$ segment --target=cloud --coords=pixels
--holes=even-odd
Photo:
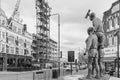
[[[88,27],[92,26],[91,22],[88,20],[87,20],[84,18],[88,9],[90,9],[96,13],[98,17],[100,17],[102,20],[103,12],[107,10],[111,7],[111,5],[112,3],[116,1],[117,0],[47,0],[50,5],[52,9],[51,14],[56,13],[60,13],[61,19],[61,50],[65,52],[63,53],[67,53],[68,50],[73,50],[77,51],[80,46],[81,48],[86,45],[85,44],[84,42],[87,36],[87,32],[86,31]],[[36,27],[35,29],[36,23],[36,17],[35,4],[35,0],[21,0],[20,6],[19,11],[20,9],[20,16],[23,20],[23,23],[26,23],[28,26],[28,31],[32,33],[34,32],[35,34],[36,30]],[[2,0],[2,8],[5,12],[8,17],[9,18],[12,14],[16,4],[17,0]],[[51,22],[50,37],[56,41],[58,41],[58,34],[57,17],[53,16],[52,18],[51,16]],[[66,57],[66,54],[65,55]]]
[[[105,11],[109,9],[112,3],[116,1],[117,0],[51,0],[49,1],[51,8],[52,6],[52,13],[60,13],[61,17],[61,48],[66,54],[68,50],[73,50],[77,51],[79,49],[75,49],[79,47],[84,49],[85,45],[84,41],[86,40],[87,36],[87,31],[86,31],[88,27],[92,26],[91,22],[88,20],[87,20],[84,18],[88,9],[90,9],[95,12],[98,17],[102,19],[103,13]],[[51,20],[55,23],[57,23],[57,18],[55,17],[54,16]]]
[[[37,32],[36,31],[35,29],[37,28],[35,28],[36,22],[36,18],[35,5],[35,1],[33,0],[21,0],[19,7],[20,17],[21,18],[23,19],[23,23],[28,25],[28,32],[33,33]],[[2,7],[1,5],[2,8],[5,12],[8,18],[11,16],[14,10],[17,0],[2,0],[1,3]]]
[[[64,23],[84,23],[86,22],[84,18],[88,9],[90,9],[96,13],[98,17],[99,16],[102,20],[102,16],[103,12],[107,10],[108,8],[109,10],[108,6],[110,7],[112,2],[117,1],[115,0],[101,0],[103,1],[99,0],[88,0],[90,1],[86,0],[52,0],[50,1],[49,1],[52,8],[53,8],[52,10],[53,14],[54,12],[56,13],[60,13],[61,15],[61,22]],[[102,3],[102,7],[101,5]]]

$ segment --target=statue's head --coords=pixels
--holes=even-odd
[[[95,31],[94,27],[89,27],[87,31],[87,32],[89,36],[92,32],[93,35]]]
[[[92,22],[93,20],[96,16],[94,12],[93,12],[89,15],[89,18]]]

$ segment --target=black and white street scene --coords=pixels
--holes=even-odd
[[[120,80],[120,0],[0,0],[0,80]]]

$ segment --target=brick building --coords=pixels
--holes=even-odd
[[[116,63],[117,53],[117,36],[114,36],[115,32],[120,30],[120,8],[119,10],[120,6],[120,1],[117,1],[113,3],[110,9],[104,12],[103,19],[103,24],[105,32],[106,38],[106,42],[105,55],[104,60],[106,68],[107,67],[112,66],[116,67]]]

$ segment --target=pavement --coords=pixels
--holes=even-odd
[[[29,72],[24,72],[20,73],[16,72],[0,72],[0,80],[33,80],[33,73]],[[85,77],[87,73],[87,69],[85,70],[79,70],[78,72],[74,71],[72,75],[69,73],[63,73],[65,74],[57,79],[48,79],[51,80],[78,80],[80,78]],[[110,76],[110,79],[108,80],[120,80],[120,78]],[[34,79],[37,80],[39,79]]]
[[[57,80],[79,80],[79,78],[81,78],[85,77],[87,73],[87,69],[85,70],[79,70],[79,72],[74,72],[73,75],[68,74],[70,75],[65,75],[64,77],[56,79]],[[109,80],[120,80],[120,78],[115,77],[111,76],[110,76]]]
[[[82,78],[86,76],[84,75],[68,75],[70,76],[66,76],[62,79],[65,80],[79,80],[79,78]],[[109,80],[120,80],[120,78],[110,76]]]

